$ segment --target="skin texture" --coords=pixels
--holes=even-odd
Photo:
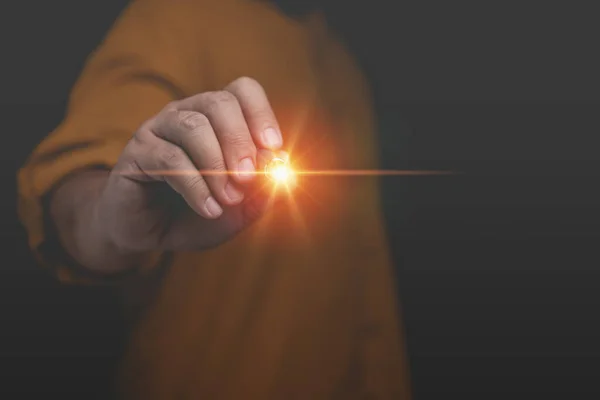
[[[255,173],[272,154],[285,154],[279,151],[283,144],[280,129],[264,90],[257,81],[245,77],[234,80],[221,91],[203,93],[170,103],[156,115],[143,123],[125,147],[112,171],[86,171],[75,174],[57,188],[51,198],[51,216],[63,245],[74,259],[85,267],[100,273],[122,272],[136,264],[144,252],[157,249],[170,250],[195,250],[215,247],[225,242],[261,216],[267,205],[266,197],[260,187],[262,176]],[[197,170],[215,172],[203,174]]]

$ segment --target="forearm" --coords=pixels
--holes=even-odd
[[[62,246],[72,259],[81,266],[95,273],[110,274],[124,272],[130,269],[140,261],[142,255],[126,253],[120,250],[103,229],[101,223],[96,216],[95,210],[97,202],[107,181],[109,175],[109,171],[85,171],[73,175],[63,182],[53,193],[50,198],[49,209],[52,224]]]

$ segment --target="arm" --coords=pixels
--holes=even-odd
[[[97,215],[94,211],[98,198],[108,179],[109,171],[84,171],[74,174],[64,180],[50,196],[49,213],[52,226],[64,250],[73,258],[74,262],[89,269],[103,274],[107,274],[130,270],[133,266],[142,264],[143,256],[139,254],[126,253],[99,231],[92,228],[98,226]]]
[[[57,239],[76,264],[87,264],[98,273],[98,265],[111,265],[114,270],[123,270],[140,261],[141,255],[123,257],[113,245],[88,228],[93,225],[93,206],[108,172],[97,171],[99,165],[106,171],[115,165],[120,154],[131,136],[143,121],[160,110],[169,101],[201,90],[211,83],[200,79],[203,69],[191,48],[201,51],[200,32],[196,32],[202,23],[199,10],[186,10],[202,2],[183,2],[177,7],[169,7],[169,2],[146,0],[132,2],[117,21],[103,43],[89,59],[72,93],[65,120],[35,150],[18,175],[20,216],[29,233],[29,241],[39,260],[55,269],[60,279],[66,281],[95,279],[94,275],[75,267],[50,251],[52,241]],[[146,254],[149,263],[155,263],[160,254]]]
[[[67,118],[63,125],[40,145],[22,173],[23,215],[30,232],[31,244],[43,258],[44,237],[39,228],[54,228],[63,254],[50,262],[65,264],[69,258],[74,269],[105,278],[130,272],[132,266],[147,258],[153,261],[163,251],[203,250],[224,243],[255,221],[264,209],[262,196],[243,196],[258,188],[256,174],[258,152],[276,152],[282,144],[281,131],[263,87],[255,79],[239,77],[225,86],[222,75],[207,72],[207,67],[218,65],[234,66],[239,63],[217,52],[225,50],[230,57],[236,54],[237,36],[218,35],[228,24],[233,26],[245,10],[240,6],[252,7],[255,3],[184,1],[173,3],[162,0],[140,0],[132,4],[121,17],[103,44],[89,62],[73,93]],[[40,197],[49,194],[50,221],[40,227],[39,214],[49,214],[39,204]],[[215,170],[223,174],[181,174],[196,169]],[[88,171],[99,166],[110,170],[110,174]],[[179,208],[178,199],[185,201],[189,207]],[[226,169],[237,173],[225,175]],[[229,15],[234,8],[238,15]]]

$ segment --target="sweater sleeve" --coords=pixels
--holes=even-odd
[[[201,30],[209,28],[203,22],[211,13],[196,9],[205,5],[205,1],[179,1],[178,7],[171,7],[171,2],[163,0],[138,0],[132,2],[121,14],[103,41],[89,58],[71,93],[65,119],[34,150],[18,174],[18,206],[20,218],[27,231],[29,244],[37,259],[63,282],[100,283],[99,278],[69,263],[64,256],[59,255],[56,235],[52,234],[46,211],[46,204],[49,193],[65,178],[76,171],[93,168],[112,168],[130,137],[144,121],[159,111],[170,101],[210,88],[207,71],[202,62],[202,37],[207,37]],[[149,254],[141,270],[158,263],[164,254]]]

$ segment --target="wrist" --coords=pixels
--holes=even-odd
[[[83,216],[78,219],[79,223],[77,229],[78,235],[81,239],[80,247],[86,249],[86,264],[88,268],[97,272],[112,274],[125,272],[137,266],[145,255],[141,252],[126,248],[117,241],[114,234],[106,224],[106,217],[101,212],[102,191],[104,184],[88,204]]]
[[[50,213],[62,246],[76,263],[94,273],[109,274],[125,272],[135,266],[141,256],[133,253],[124,251],[112,238],[106,222],[100,212],[101,208],[102,194],[108,180],[109,171],[84,171],[71,177],[61,184],[53,194],[51,200]]]

